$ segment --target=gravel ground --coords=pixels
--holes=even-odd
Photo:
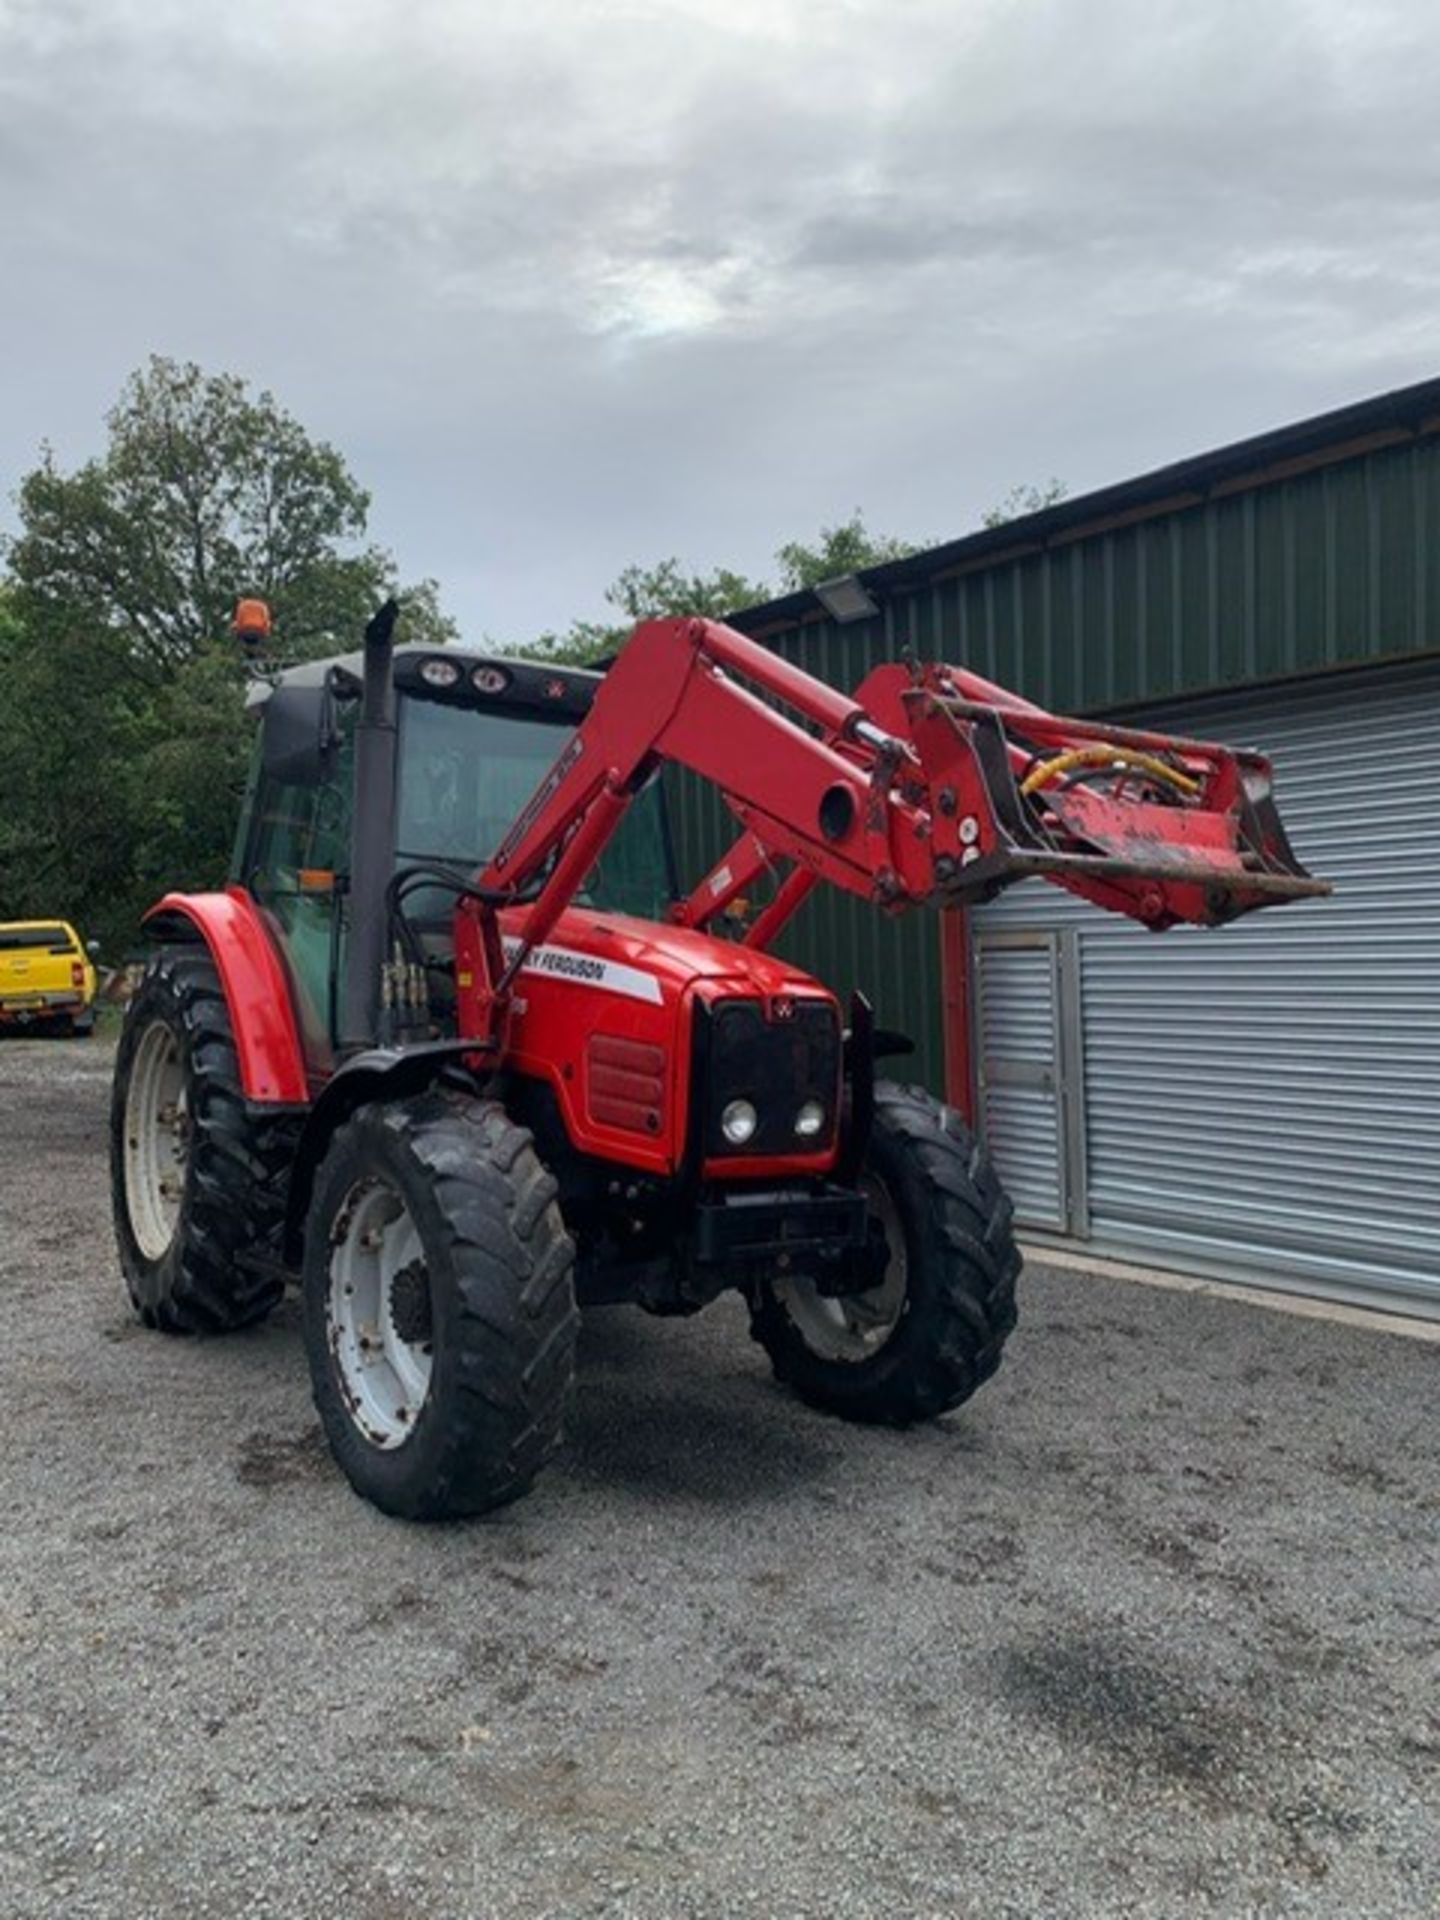
[[[214,1343],[165,1340],[131,1321],[112,1254],[103,1145],[110,1056],[100,1043],[0,1044],[0,1208],[10,1332],[0,1351],[0,1419],[8,1484],[0,1562],[0,1907],[10,1916],[346,1916],[765,1916],[1432,1916],[1440,1912],[1440,1553],[1436,1345],[1195,1295],[1032,1269],[1006,1367],[968,1409],[911,1435],[851,1429],[805,1411],[774,1386],[733,1304],[681,1323],[610,1310],[589,1320],[569,1450],[528,1500],[491,1520],[437,1531],[388,1522],[354,1498],[332,1470],[311,1411],[293,1301],[263,1331]]]

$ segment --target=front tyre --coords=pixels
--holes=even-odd
[[[150,960],[126,1016],[116,1055],[111,1110],[112,1209],[120,1260],[132,1302],[145,1324],[172,1333],[219,1333],[262,1320],[284,1293],[276,1268],[293,1143],[293,1123],[285,1118],[259,1118],[246,1106],[227,1004],[213,960],[203,947],[176,946],[161,948]]]
[[[1015,1286],[1021,1263],[1011,1229],[1011,1207],[989,1160],[959,1116],[920,1088],[877,1085],[873,1131],[860,1183],[886,1232],[891,1257],[883,1282],[864,1293],[838,1298],[822,1296],[811,1281],[797,1276],[764,1282],[752,1303],[752,1335],[766,1348],[777,1376],[813,1405],[857,1421],[902,1425],[935,1416],[961,1404],[994,1372],[1016,1319]]]
[[[307,1221],[304,1269],[304,1326],[315,1401],[333,1453],[355,1490],[385,1512],[407,1519],[434,1520],[480,1513],[522,1495],[559,1444],[573,1374],[578,1321],[572,1278],[574,1250],[555,1202],[556,1185],[535,1154],[529,1133],[511,1122],[498,1102],[431,1091],[409,1100],[362,1107],[335,1135],[318,1174]]]

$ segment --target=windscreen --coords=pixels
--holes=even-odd
[[[41,949],[68,953],[76,950],[66,928],[56,925],[50,926],[0,928],[0,952]]]
[[[572,734],[567,724],[407,697],[402,700],[397,807],[397,867],[419,860],[441,860],[465,875],[484,865],[506,834]],[[578,902],[652,919],[662,915],[671,895],[659,780],[638,798],[578,897]],[[423,889],[410,909],[416,919],[448,918],[454,899]]]

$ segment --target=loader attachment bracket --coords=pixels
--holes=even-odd
[[[903,696],[932,786],[944,787],[947,768],[958,761],[962,778],[972,763],[985,789],[974,811],[961,819],[953,853],[937,844],[937,877],[949,880],[948,897],[957,903],[986,898],[1019,879],[1038,875],[1161,929],[1181,921],[1214,925],[1261,906],[1326,895],[1331,885],[1308,874],[1291,849],[1272,799],[1270,765],[1259,755],[1100,722],[1061,720],[1035,709],[1006,709],[920,688]]]

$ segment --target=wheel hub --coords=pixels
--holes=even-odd
[[[433,1324],[428,1270],[420,1259],[415,1259],[397,1271],[389,1287],[389,1309],[392,1326],[399,1339],[410,1344],[427,1343],[432,1339]]]
[[[191,1136],[186,1070],[179,1039],[168,1023],[158,1019],[143,1031],[133,1054],[123,1119],[124,1187],[131,1227],[143,1258],[153,1261],[165,1258],[178,1228],[189,1164]]]
[[[418,1230],[398,1191],[382,1178],[372,1177],[356,1182],[336,1214],[332,1228],[327,1313],[329,1347],[341,1396],[354,1424],[372,1445],[386,1451],[404,1445],[414,1430],[429,1395],[433,1361],[429,1278]]]
[[[908,1263],[902,1222],[891,1194],[880,1180],[868,1173],[859,1182],[868,1204],[873,1236],[879,1227],[886,1251],[882,1262],[877,1244],[877,1273],[864,1289],[837,1294],[823,1290],[812,1278],[795,1276],[776,1282],[775,1292],[806,1345],[821,1359],[857,1365],[873,1357],[893,1335],[905,1310],[908,1282]]]

